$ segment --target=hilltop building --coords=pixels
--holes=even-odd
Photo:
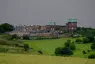
[[[19,36],[27,35],[30,36],[57,36],[64,33],[68,31],[71,32],[75,31],[77,27],[77,19],[68,19],[68,23],[64,26],[65,25],[56,25],[55,21],[54,23],[53,21],[53,25],[50,21],[50,25],[40,26],[42,25],[35,25],[31,26],[33,25],[27,26],[26,25],[20,26],[16,26],[14,31],[13,31],[8,34],[14,35],[12,34],[17,34]]]

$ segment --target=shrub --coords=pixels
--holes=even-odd
[[[74,43],[73,41],[70,46],[71,51],[72,50],[75,50],[76,48],[75,44]]]
[[[81,42],[82,44],[82,40],[80,39],[76,39],[76,41],[75,42],[80,44]]]
[[[21,39],[17,36],[19,35],[14,34],[13,36],[12,34],[12,40],[15,39]]]
[[[75,43],[70,41],[72,40],[67,40],[67,42],[65,42],[65,47],[67,47],[71,49],[71,50],[75,50],[76,48],[75,44],[73,44]]]
[[[61,55],[61,48],[59,47],[55,49],[55,52],[56,56]]]
[[[84,54],[86,54],[86,51],[84,50],[81,52]]]
[[[43,52],[41,50],[37,51],[41,54],[43,54]]]
[[[64,55],[72,55],[73,53],[71,49],[66,47],[67,48],[62,48],[61,52],[63,56]]]
[[[90,52],[90,50],[87,51]]]
[[[71,40],[67,40],[65,43],[65,47],[70,47],[71,43]]]
[[[89,39],[87,38],[83,38],[83,43],[86,44],[84,43],[89,43]]]
[[[89,42],[94,42],[94,35],[93,34],[89,36],[86,37],[89,39]]]
[[[87,57],[90,59],[95,59],[95,54],[92,54]]]
[[[23,39],[28,40],[30,40],[29,36],[25,35],[24,34]]]
[[[66,47],[62,48],[58,47],[60,48],[56,48],[55,50],[55,54],[58,55],[62,56],[63,55],[72,55],[73,53],[73,51],[69,48]]]
[[[24,44],[24,50],[27,51],[29,50],[29,45],[28,44]]]
[[[91,49],[94,50],[95,50],[95,43],[92,43],[91,45]]]

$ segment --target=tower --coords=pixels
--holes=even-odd
[[[56,25],[56,22],[50,21],[49,20],[48,25]]]
[[[68,24],[67,22],[66,26],[69,32],[74,32],[77,28],[77,19],[71,18],[69,19],[68,20]]]

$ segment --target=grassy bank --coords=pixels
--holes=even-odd
[[[49,56],[37,55],[23,54],[14,54],[4,53],[0,53],[0,64],[95,64],[95,60],[81,58],[73,57],[74,58],[70,57],[63,57]]]

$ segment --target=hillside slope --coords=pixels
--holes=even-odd
[[[49,56],[38,55],[24,54],[14,54],[4,53],[0,53],[0,64],[95,64],[95,60],[93,59],[94,60],[81,58],[69,57],[63,57]]]

